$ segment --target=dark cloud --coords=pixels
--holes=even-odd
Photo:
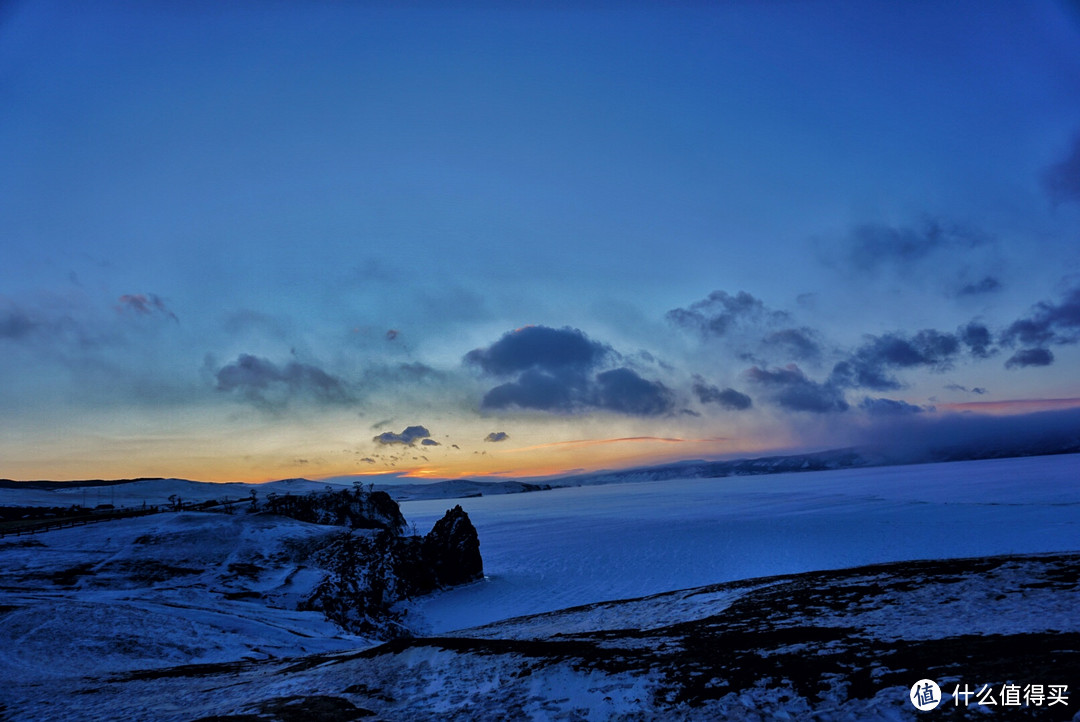
[[[1063,448],[1074,448],[1080,436],[1080,408],[1003,416],[966,413],[921,413],[879,417],[877,423],[863,426],[851,441],[854,445],[877,449],[893,463],[939,461],[943,459],[986,456],[1000,457],[1043,453],[1060,453]]]
[[[649,416],[669,413],[674,406],[673,393],[662,384],[644,379],[631,369],[619,368],[597,374],[594,380],[583,374],[568,374],[556,375],[533,369],[523,372],[517,380],[497,386],[486,393],[481,404],[482,408],[490,410],[514,407],[561,413],[574,413],[598,408],[624,414]]]
[[[840,388],[831,383],[820,383],[808,379],[797,365],[791,364],[783,368],[767,370],[754,366],[745,373],[751,381],[765,389],[775,403],[789,410],[822,413],[846,411],[849,407]]]
[[[674,325],[698,332],[707,337],[712,336],[721,337],[741,326],[781,323],[788,319],[787,313],[770,310],[761,301],[745,291],[740,291],[733,296],[724,291],[711,292],[706,299],[694,303],[688,308],[677,308],[666,313],[666,319]]]
[[[486,393],[480,405],[485,409],[503,409],[515,406],[525,409],[532,409],[567,413],[575,410],[587,396],[586,391],[589,385],[587,377],[581,374],[566,374],[558,376],[534,369],[530,369],[521,374],[518,379],[495,387]]]
[[[1042,366],[1047,366],[1052,364],[1054,360],[1054,355],[1050,350],[1043,348],[1021,349],[1005,362],[1005,367],[1010,369],[1019,367]]]
[[[1005,343],[1014,344],[1018,342],[1025,345],[1068,344],[1076,343],[1080,338],[1080,287],[1076,287],[1067,293],[1065,299],[1059,304],[1044,302],[1038,303],[1027,317],[1016,321],[1003,333],[1002,338]]]
[[[983,395],[987,393],[987,389],[980,387],[974,387],[970,388],[957,384],[949,384],[945,386],[946,389],[958,391],[966,393],[972,393],[978,395]]]
[[[1056,205],[1068,202],[1075,202],[1080,203],[1080,133],[1076,133],[1072,141],[1072,146],[1068,154],[1063,160],[1048,167],[1042,175],[1042,185],[1050,200]]]
[[[440,443],[433,439],[429,438],[424,438],[420,443],[424,446],[439,446]]]
[[[659,382],[646,380],[626,367],[595,373],[602,364],[622,357],[607,345],[590,339],[580,330],[567,327],[558,330],[542,326],[530,326],[507,333],[489,347],[472,350],[463,359],[489,375],[518,377],[489,390],[482,399],[481,407],[490,411],[514,407],[560,413],[573,413],[594,409],[603,409],[633,415],[654,415],[670,412],[673,407],[673,394]]]
[[[119,297],[117,310],[128,311],[141,315],[161,314],[179,323],[178,317],[168,308],[160,297],[154,294],[126,294]]]
[[[509,435],[505,432],[499,431],[501,432],[492,432],[487,435],[484,439],[485,442],[500,442],[510,439]]]
[[[234,392],[259,405],[276,406],[283,405],[293,398],[305,398],[324,403],[348,403],[355,400],[343,381],[312,365],[292,361],[281,367],[266,359],[243,353],[235,361],[216,371],[217,390],[225,392]]]
[[[693,385],[693,390],[701,403],[714,403],[731,410],[744,410],[752,407],[752,401],[750,397],[731,388],[719,389],[718,387],[706,384],[703,380],[697,380]]]
[[[865,272],[873,272],[889,266],[908,266],[920,261],[942,248],[970,248],[986,243],[986,238],[978,233],[954,224],[947,224],[935,219],[928,219],[917,228],[879,224],[866,224],[856,227],[846,240],[847,260],[852,267]]]
[[[818,361],[822,354],[821,344],[816,339],[817,334],[811,329],[803,327],[785,329],[768,334],[762,341],[764,347],[777,351],[788,358],[800,361]]]
[[[630,415],[653,416],[670,413],[674,406],[673,393],[661,383],[644,379],[631,369],[625,368],[618,368],[597,374],[596,379],[594,405],[599,408]]]
[[[465,357],[466,362],[477,366],[488,374],[505,376],[528,371],[534,371],[550,375],[580,374],[593,369],[614,353],[609,346],[591,340],[580,330],[568,327],[558,329],[542,326],[528,326],[507,333],[489,347],[470,351]]]
[[[427,440],[431,435],[429,431],[423,426],[419,425],[413,425],[405,428],[401,433],[385,432],[374,437],[373,441],[385,445],[399,444],[403,445],[412,446],[418,441],[422,439]]]
[[[880,398],[864,397],[858,406],[863,410],[873,415],[904,415],[925,412],[922,407],[899,400],[884,398]]]
[[[1002,288],[1002,284],[998,279],[991,276],[987,276],[977,282],[965,284],[958,291],[958,295],[978,295],[997,292]]]
[[[960,350],[960,341],[955,335],[927,329],[920,331],[910,339],[902,334],[896,333],[868,337],[868,341],[855,350],[848,359],[835,365],[829,380],[839,387],[866,388],[877,390],[895,390],[903,386],[891,373],[890,369],[924,367],[937,371],[947,370]]]
[[[0,339],[20,340],[28,336],[42,325],[21,309],[10,308],[0,312]]]
[[[961,342],[969,351],[972,355],[978,358],[986,358],[996,353],[997,349],[993,348],[993,340],[991,332],[985,325],[975,322],[971,322],[957,330],[957,336]]]

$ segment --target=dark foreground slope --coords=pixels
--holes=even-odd
[[[1080,553],[896,563],[745,581],[588,606],[507,621],[438,638],[399,640],[371,649],[274,661],[181,667],[78,681],[43,698],[42,691],[18,686],[0,694],[10,719],[113,719],[232,720],[493,720],[523,718],[652,720],[797,719],[983,719],[988,710],[995,719],[1080,719]],[[1065,704],[1005,705],[1005,684],[1032,691],[1032,685],[1068,685]],[[907,698],[911,684],[925,677],[936,680],[946,695],[941,708],[918,713]],[[951,695],[958,685],[980,692],[988,685],[996,707],[979,706],[976,694],[958,706]]]

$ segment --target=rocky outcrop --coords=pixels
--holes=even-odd
[[[400,582],[395,555],[396,539],[386,532],[344,532],[336,536],[315,554],[313,561],[326,572],[326,576],[306,601],[299,606],[301,610],[321,611],[328,620],[353,633],[381,638],[394,638],[408,635],[401,622],[401,615],[394,608],[395,604],[408,596],[408,587]]]
[[[437,582],[440,586],[453,586],[483,579],[483,562],[480,554],[478,534],[467,514],[459,504],[447,511],[444,517],[437,521],[432,530],[423,540],[424,555],[434,571]]]
[[[266,511],[311,523],[341,526],[357,529],[379,529],[387,531],[394,535],[399,535],[404,531],[406,523],[397,503],[384,491],[366,490],[359,486],[337,491],[314,492],[297,496],[268,494],[265,504]]]
[[[401,536],[389,530],[360,530],[347,532],[337,536],[315,554],[314,562],[328,573],[302,608],[322,611],[326,617],[343,628],[354,633],[389,638],[408,635],[397,606],[403,600],[444,588],[481,579],[484,575],[478,535],[466,512],[459,505],[448,511],[426,536]]]

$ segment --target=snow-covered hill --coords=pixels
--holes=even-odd
[[[0,542],[0,635],[6,642],[0,650],[0,662],[5,680],[38,680],[185,664],[233,661],[349,648],[367,641],[348,636],[316,612],[296,612],[297,605],[310,595],[323,575],[306,562],[309,552],[341,529],[306,524],[282,517],[186,513],[149,516],[48,532],[28,537],[9,537]]]
[[[327,489],[327,484],[303,479],[289,479],[257,484],[235,482],[219,483],[170,478],[158,478],[89,485],[78,482],[9,482],[0,488],[0,506],[31,506],[68,507],[76,505],[89,509],[104,503],[118,507],[138,507],[143,504],[163,506],[170,503],[170,497],[180,498],[184,504],[218,500],[242,501],[250,499],[251,492],[255,491],[260,501],[271,493],[297,495]]]
[[[293,496],[332,489],[351,488],[351,484],[321,482],[297,478],[260,483],[212,482],[160,478],[151,479],[81,482],[16,482],[4,479],[0,486],[0,506],[34,506],[67,508],[76,505],[89,509],[104,504],[117,507],[164,506],[176,497],[186,504],[194,504],[213,500],[239,502],[250,500],[253,491],[259,503],[271,494]],[[462,479],[418,483],[370,484],[373,489],[387,492],[396,501],[466,498],[537,491],[549,488],[548,484],[533,484],[517,481],[481,481]]]
[[[562,720],[762,720],[785,719],[886,720],[922,719],[909,700],[909,690],[919,679],[933,679],[942,689],[940,715],[974,719],[995,718],[1064,720],[1080,718],[1076,680],[1080,679],[1080,553],[913,562],[748,580],[572,609],[460,631],[450,636],[395,641],[375,648],[278,660],[199,665],[50,681],[48,685],[17,683],[0,692],[0,702],[21,719],[228,721],[374,718],[388,721],[545,719]],[[996,708],[954,693],[988,688]],[[1038,707],[1028,693],[1035,684],[1065,700],[1053,705],[1045,695]],[[1005,685],[1015,686],[1018,702],[1006,707]]]

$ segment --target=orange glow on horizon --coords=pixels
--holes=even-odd
[[[595,438],[564,438],[575,431],[534,429],[515,435],[520,447],[507,442],[466,444],[464,431],[457,436],[465,448],[454,449],[448,444],[423,451],[429,458],[416,458],[419,449],[393,451],[413,459],[389,458],[376,464],[363,463],[359,457],[365,450],[346,437],[339,439],[316,428],[282,429],[270,435],[262,422],[223,436],[166,427],[143,437],[130,430],[130,421],[109,421],[100,432],[62,433],[64,429],[18,440],[21,459],[8,455],[0,476],[16,479],[86,480],[91,479],[176,478],[204,481],[260,483],[287,478],[324,479],[334,477],[378,480],[391,477],[421,480],[466,478],[493,479],[546,477],[648,466],[684,460],[729,458],[739,455],[778,453],[798,446],[800,439],[768,428],[746,429],[738,435],[697,438],[677,436],[602,436],[602,429]],[[1080,408],[1080,397],[939,403],[937,413],[1000,416]],[[679,434],[681,428],[664,429]]]

